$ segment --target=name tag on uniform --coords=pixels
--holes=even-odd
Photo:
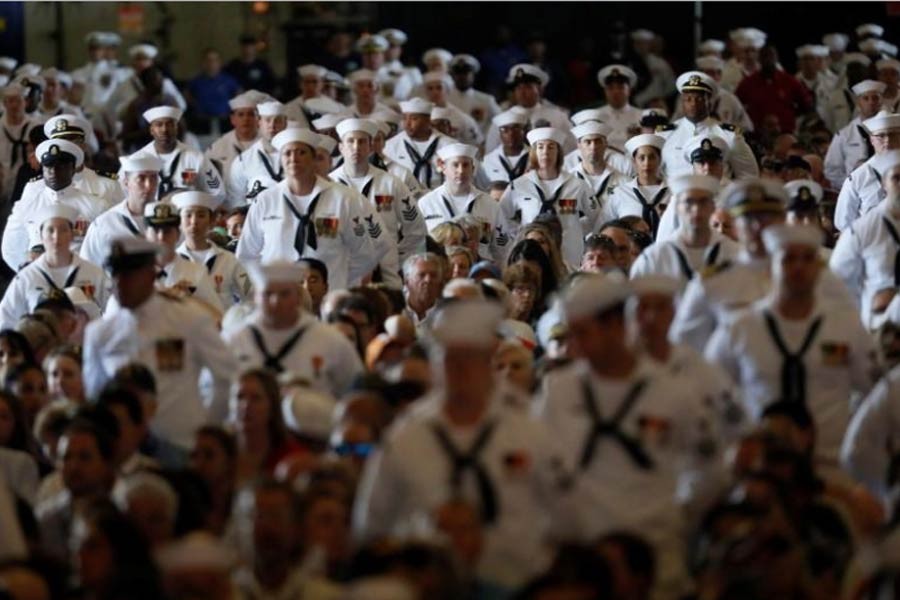
[[[184,368],[185,348],[185,343],[183,338],[169,338],[156,341],[155,346],[157,367],[159,371],[166,372],[171,372],[180,371]]]
[[[827,341],[820,344],[821,355],[823,364],[830,366],[845,366],[849,364],[850,358],[850,349],[848,344],[839,342],[829,342]]]
[[[559,214],[574,214],[576,211],[576,199],[559,199]]]
[[[383,212],[391,210],[393,199],[393,195],[375,195],[374,198],[376,209],[379,212]]]
[[[340,221],[337,217],[325,217],[315,219],[315,227],[317,235],[322,237],[335,238],[337,237]],[[362,228],[362,232],[356,235],[361,236],[365,231],[362,225],[358,223],[358,227]]]

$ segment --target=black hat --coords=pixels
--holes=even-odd
[[[691,163],[698,162],[703,162],[723,159],[723,154],[721,150],[713,144],[709,138],[704,138],[699,147],[692,151],[690,157]]]

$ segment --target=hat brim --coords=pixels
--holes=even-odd
[[[720,149],[698,149],[691,152],[690,159],[691,163],[703,161],[709,161],[716,160],[720,161],[724,159],[724,156]]]
[[[730,216],[737,217],[756,214],[785,214],[785,208],[780,202],[766,201],[750,202],[744,203],[729,209]]]

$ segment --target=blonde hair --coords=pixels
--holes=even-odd
[[[432,230],[431,237],[442,246],[457,246],[464,245],[468,238],[465,229],[460,225],[454,222],[448,221],[437,226]],[[458,234],[458,239],[454,238]]]

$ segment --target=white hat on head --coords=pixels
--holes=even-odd
[[[163,572],[167,573],[176,572],[182,569],[208,569],[223,572],[230,571],[237,558],[231,548],[210,533],[195,531],[163,546],[155,554],[156,560]]]
[[[521,63],[514,66],[509,70],[506,83],[511,84],[522,78],[532,78],[537,79],[542,86],[546,86],[550,80],[549,74],[535,65],[527,63]]]
[[[174,194],[171,198],[171,203],[180,211],[190,207],[199,207],[206,208],[214,212],[221,204],[221,200],[211,194],[200,191],[187,191]]]
[[[674,297],[682,290],[682,282],[674,277],[667,275],[666,274],[650,274],[638,275],[630,280],[632,291],[635,296],[640,296],[648,294],[656,294]]]
[[[818,248],[824,243],[824,232],[817,225],[797,224],[793,225],[781,224],[776,224],[765,228],[762,234],[763,243],[769,255],[774,255],[783,250],[789,245],[796,244]]]
[[[73,224],[78,220],[79,212],[73,207],[59,203],[56,203],[47,205],[39,211],[35,218],[35,222],[41,225],[51,218],[61,218]]]
[[[705,92],[712,95],[716,94],[718,90],[718,86],[714,79],[701,71],[689,71],[680,75],[675,82],[679,93],[692,92]]]
[[[399,103],[402,114],[421,114],[430,115],[434,104],[417,96],[406,101],[403,101]]]
[[[373,71],[369,69],[358,69],[349,74],[348,77],[349,82],[352,84],[363,81],[377,81],[377,74]]]
[[[336,129],[336,127],[339,123],[348,118],[347,114],[337,113],[330,113],[321,116],[317,119],[313,120],[311,124],[316,131],[321,131],[329,129]]]
[[[13,71],[17,63],[16,59],[6,56],[2,56],[0,59],[0,68],[11,71]]]
[[[641,115],[642,120],[646,117],[663,117],[667,119],[669,118],[669,114],[665,108],[654,107],[642,110]]]
[[[824,192],[822,186],[813,180],[805,179],[789,181],[784,186],[785,191],[788,195],[790,200],[802,193],[804,188],[811,198],[817,202],[821,202],[824,196]]]
[[[446,304],[437,310],[432,323],[431,336],[436,342],[444,346],[462,346],[478,348],[484,348],[492,346],[497,340],[497,329],[503,318],[503,309],[498,303],[484,300],[460,300]]]
[[[48,79],[58,79],[63,72],[55,67],[50,67],[41,70],[38,75],[46,81]]]
[[[378,132],[380,132],[386,137],[391,134],[392,129],[391,124],[387,122],[382,120],[377,120],[372,122],[375,123]]]
[[[858,96],[875,91],[880,94],[883,94],[886,88],[886,84],[882,82],[868,79],[855,84],[851,89],[854,94]]]
[[[890,58],[886,59],[881,59],[876,62],[876,67],[878,71],[891,69],[899,73],[900,73],[900,61],[893,59]]]
[[[22,76],[31,78],[38,77],[42,69],[40,65],[33,63],[24,63],[15,69],[14,74],[16,76]]]
[[[521,113],[508,110],[498,114],[492,119],[492,123],[498,128],[513,125],[519,125],[524,127],[528,122],[528,117]]]
[[[880,54],[883,49],[883,40],[876,38],[867,38],[857,44],[860,51],[869,54]]]
[[[698,47],[698,52],[721,54],[725,49],[726,45],[724,41],[716,39],[709,39],[702,42]]]
[[[281,408],[285,426],[292,432],[318,439],[327,440],[333,427],[333,419],[337,400],[327,394],[311,388],[292,385],[288,389],[282,401]]]
[[[451,69],[461,66],[465,66],[472,70],[474,73],[478,73],[481,69],[480,62],[473,56],[469,54],[458,54],[454,56],[449,65]]]
[[[366,119],[348,118],[343,120],[336,125],[336,131],[341,140],[347,134],[353,132],[363,132],[370,136],[374,136],[377,132],[378,129],[376,124],[372,120]]]
[[[536,332],[540,345],[544,348],[548,347],[551,341],[565,335],[566,331],[566,327],[561,304],[557,299],[547,311],[542,314],[537,323]]]
[[[896,129],[900,128],[900,114],[890,113],[882,109],[874,116],[868,119],[863,122],[864,127],[872,134],[892,129]]]
[[[84,158],[84,154],[80,147],[74,143],[63,139],[49,139],[40,143],[35,150],[35,154],[38,160],[43,163],[46,158],[62,153],[69,154],[75,158],[75,165],[77,169],[83,165]]]
[[[846,34],[840,33],[831,33],[823,35],[822,42],[830,51],[841,52],[845,51],[849,42],[849,38]]]
[[[439,60],[443,63],[448,65],[454,55],[447,50],[442,48],[432,48],[425,51],[422,56],[422,61],[425,65],[432,60]]]
[[[591,121],[595,121],[602,122],[602,118],[603,112],[599,109],[584,109],[573,114],[570,118],[571,122],[576,126]]]
[[[882,26],[875,24],[862,24],[855,29],[856,37],[870,36],[874,36],[879,38],[884,34],[884,29]]]
[[[885,41],[883,41],[882,44],[881,49],[883,53],[887,54],[892,57],[897,57],[898,51],[898,47],[895,45]]]
[[[408,37],[404,31],[394,28],[388,28],[378,32],[378,35],[384,38],[392,45],[401,46],[407,43]]]
[[[889,170],[899,165],[900,165],[900,150],[890,150],[881,154],[877,154],[870,159],[870,164],[881,177],[883,178]]]
[[[274,148],[280,152],[287,144],[294,143],[302,143],[308,146],[314,150],[318,148],[320,143],[318,134],[306,128],[286,128],[274,136],[271,142]]]
[[[871,65],[871,59],[866,55],[862,53],[856,52],[854,53],[849,53],[845,55],[844,60],[847,64],[857,63],[867,67]]]
[[[720,191],[720,182],[717,178],[705,175],[686,174],[667,179],[667,184],[672,195],[676,197],[682,193],[691,190],[701,190],[714,196]]]
[[[61,137],[67,135],[80,135],[87,137],[92,134],[93,129],[90,123],[85,119],[77,115],[67,114],[62,114],[50,118],[44,123],[43,128],[44,133],[47,138]]]
[[[626,141],[625,146],[626,151],[629,156],[633,156],[636,151],[641,147],[646,146],[651,146],[657,149],[661,152],[666,139],[654,134],[641,134],[632,137]]]
[[[748,28],[741,28],[730,32],[730,39],[741,45],[747,46],[751,46],[758,49],[763,47],[765,45],[767,38],[767,34],[756,28],[750,27]]]
[[[698,57],[695,62],[696,68],[703,71],[713,70],[718,71],[724,70],[725,63],[723,59],[717,56],[709,55]]]
[[[389,49],[390,45],[387,39],[380,35],[374,34],[375,35],[368,34],[359,38],[356,43],[356,50],[361,53],[366,53],[383,52]]]
[[[460,143],[450,143],[438,149],[437,153],[440,159],[445,161],[459,157],[466,157],[470,158],[474,161],[477,157],[478,150],[477,147],[471,145]]]
[[[156,156],[148,153],[135,153],[131,155],[119,157],[120,164],[123,172],[158,172],[163,168],[164,164],[162,160]]]
[[[438,82],[443,84],[446,89],[450,89],[453,85],[452,79],[445,73],[437,71],[427,71],[422,77],[423,83],[425,84]]]
[[[714,156],[717,150],[723,161],[728,157],[729,147],[727,143],[723,138],[713,135],[699,135],[691,138],[684,144],[683,155],[688,163],[693,163],[692,156],[697,150],[699,155]]]
[[[3,97],[22,97],[26,96],[28,89],[16,82],[7,84],[3,87],[2,94]]]
[[[270,101],[266,102],[263,102],[257,105],[257,110],[260,117],[269,117],[286,116],[286,107],[283,103],[276,101]]]
[[[320,65],[312,64],[306,64],[297,68],[298,75],[301,77],[316,77],[324,79],[328,71],[328,69]]]
[[[232,111],[244,109],[256,109],[257,105],[256,98],[252,95],[246,92],[237,95],[229,100],[229,107]]]
[[[647,29],[638,29],[630,32],[630,36],[632,40],[639,41],[651,41],[655,39],[656,35],[654,32]]]
[[[452,111],[446,107],[434,106],[431,111],[430,116],[431,121],[444,120],[453,120],[452,117],[454,116]]]
[[[138,45],[131,46],[128,51],[129,57],[134,58],[138,56],[143,56],[150,59],[155,59],[158,54],[158,49],[154,46],[150,44],[136,44]]]
[[[506,341],[516,342],[528,351],[533,351],[538,345],[538,341],[534,330],[528,323],[518,320],[508,318],[501,321],[498,327],[498,334]]]
[[[370,115],[368,119],[398,125],[402,122],[402,116],[394,110],[377,110]]]
[[[567,323],[580,319],[597,315],[625,302],[631,294],[629,282],[624,276],[616,272],[612,272],[604,275],[587,274],[579,277],[571,284],[562,297],[562,312]]]
[[[116,265],[125,265],[129,263],[134,259],[140,257],[149,258],[162,252],[163,245],[150,241],[145,238],[132,235],[117,236],[110,240],[104,261],[104,266],[115,268]]]
[[[547,140],[555,142],[562,148],[565,141],[565,133],[560,129],[552,127],[542,127],[538,128],[532,129],[527,133],[527,138],[529,145],[534,145],[538,142]]]
[[[333,153],[338,143],[334,138],[329,135],[317,134],[318,138],[317,149],[322,150],[329,155]]]
[[[589,121],[576,126],[571,131],[572,135],[579,141],[583,138],[591,135],[600,136],[607,138],[612,131],[611,127],[603,123],[595,121]]]
[[[176,107],[166,106],[158,106],[153,108],[146,110],[142,115],[145,120],[148,124],[159,119],[172,119],[178,122],[182,116],[182,110]]]
[[[618,64],[612,64],[604,67],[598,71],[597,79],[601,86],[606,84],[607,79],[611,78],[618,79],[626,79],[629,85],[633,88],[636,84],[638,79],[636,73],[630,68],[624,65]]]
[[[807,44],[796,48],[795,53],[798,58],[811,57],[817,56],[814,49],[814,45]]]
[[[274,260],[267,262],[247,262],[245,266],[252,283],[257,290],[261,290],[267,285],[271,283],[295,283],[299,285],[302,279],[304,272],[304,266],[297,262],[285,260]]]
[[[90,321],[98,319],[101,315],[100,309],[96,302],[91,299],[87,296],[82,288],[73,286],[63,289],[76,309],[81,309],[86,313]]]

